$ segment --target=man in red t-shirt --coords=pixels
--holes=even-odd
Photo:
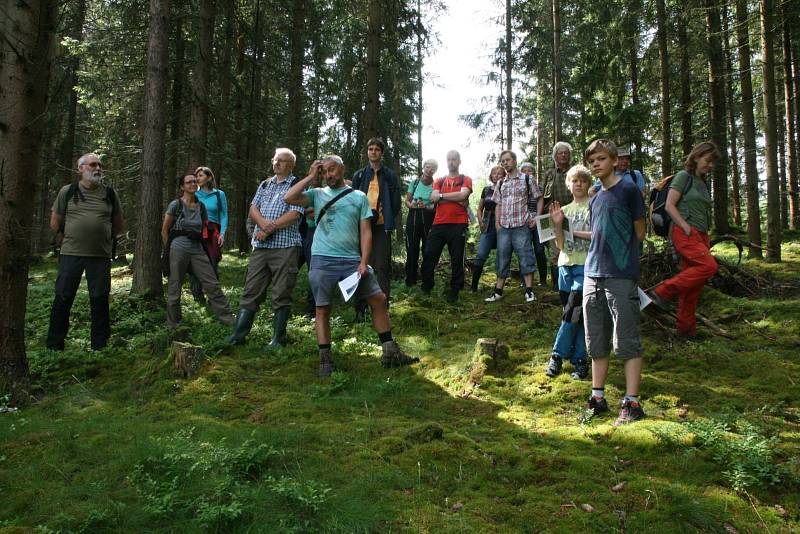
[[[430,199],[437,204],[436,213],[425,247],[421,272],[421,290],[429,294],[434,285],[434,271],[445,245],[447,246],[451,261],[451,275],[450,288],[447,295],[447,302],[457,302],[459,290],[463,288],[465,276],[464,265],[464,257],[467,229],[469,221],[467,210],[467,203],[472,190],[472,179],[459,173],[461,160],[458,152],[452,149],[447,155],[448,175],[435,180]]]

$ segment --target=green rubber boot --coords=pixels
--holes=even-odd
[[[236,321],[234,325],[232,334],[227,338],[227,342],[231,345],[244,345],[246,336],[249,334],[253,324],[256,312],[242,308],[240,308]]]
[[[287,306],[278,309],[274,312],[273,325],[273,336],[268,346],[270,348],[278,348],[284,346],[286,343],[286,332],[287,324],[290,314],[291,308]]]

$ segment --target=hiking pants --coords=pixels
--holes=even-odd
[[[221,289],[210,260],[204,251],[196,252],[190,252],[180,248],[172,247],[170,251],[170,269],[167,294],[167,323],[170,328],[176,328],[181,321],[182,316],[181,309],[181,299],[182,285],[189,267],[201,283],[204,292],[207,296],[210,307],[215,316],[222,322],[226,324],[232,324],[234,320],[228,301]]]
[[[301,254],[301,247],[296,246],[283,248],[255,248],[251,254],[248,266],[245,283],[239,307],[256,312],[265,299],[267,288],[272,285],[271,294],[273,311],[292,305],[292,293],[296,283],[298,268],[298,260]]]
[[[91,316],[91,346],[94,351],[105,347],[110,336],[109,298],[110,290],[110,258],[60,255],[58,270],[46,344],[49,349],[64,350],[64,341],[69,329],[69,316],[84,271],[85,271],[89,293]]]
[[[710,242],[707,234],[692,227],[689,237],[677,225],[673,225],[671,236],[672,242],[680,258],[680,266],[682,270],[676,275],[657,286],[655,290],[658,295],[668,300],[678,297],[676,329],[679,335],[696,336],[696,318],[695,314],[700,295],[706,282],[716,273],[718,266],[710,251]]]
[[[420,268],[419,263],[420,251],[424,252],[427,241],[427,237],[433,222],[435,211],[422,208],[413,208],[409,210],[405,231],[407,259],[406,262],[406,274],[405,283],[410,286],[417,282]]]
[[[445,245],[447,246],[451,262],[451,272],[450,289],[456,292],[463,288],[465,276],[464,264],[467,224],[457,224],[450,223],[432,225],[423,255],[421,288],[425,291],[430,291],[433,287],[435,282],[434,277],[435,270]]]

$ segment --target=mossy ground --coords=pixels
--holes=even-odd
[[[170,368],[163,309],[128,295],[132,275],[127,267],[114,267],[112,297],[113,338],[111,346],[98,354],[88,351],[88,302],[84,284],[74,306],[67,351],[57,354],[43,350],[56,264],[47,260],[31,272],[26,333],[36,401],[14,413],[0,413],[0,532],[578,532],[792,532],[800,528],[800,356],[800,297],[752,299],[734,298],[709,288],[700,302],[704,313],[735,334],[734,341],[715,336],[701,343],[682,343],[647,319],[642,323],[645,351],[642,398],[648,417],[644,422],[614,429],[612,416],[589,422],[581,417],[590,383],[573,381],[567,373],[551,380],[543,374],[561,314],[556,295],[540,288],[541,302],[529,307],[512,283],[502,303],[485,305],[482,293],[463,292],[456,306],[444,303],[441,280],[431,297],[395,282],[391,312],[395,335],[406,350],[423,358],[414,368],[382,370],[377,339],[368,324],[351,325],[352,308],[338,305],[333,330],[336,371],[330,379],[316,379],[317,355],[312,322],[300,314],[307,284],[300,277],[288,348],[274,353],[263,349],[271,334],[271,313],[264,307],[245,347],[228,348],[223,341],[228,332],[184,293],[184,320],[193,343],[204,346],[208,359],[198,379],[176,380]],[[487,374],[467,399],[460,396],[469,375],[475,341],[490,336],[510,345],[510,359]],[[787,242],[782,265],[746,261],[744,267],[795,283],[800,275],[800,242]],[[228,255],[222,265],[222,284],[234,307],[239,298],[247,259]],[[620,364],[613,362],[606,393],[613,407],[625,392]],[[735,259],[735,249],[718,246],[714,252]],[[724,430],[700,440],[707,425]],[[487,291],[491,273],[482,280]]]

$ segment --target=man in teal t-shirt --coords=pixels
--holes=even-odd
[[[332,300],[338,289],[338,283],[357,272],[360,278],[357,289],[350,297],[364,299],[371,308],[374,326],[382,345],[383,353],[380,364],[385,367],[397,367],[418,362],[418,358],[410,357],[402,351],[392,337],[385,295],[381,289],[372,268],[368,264],[372,243],[371,209],[366,195],[345,185],[344,179],[344,165],[341,157],[332,155],[312,163],[308,176],[291,187],[284,197],[286,203],[302,207],[313,206],[316,224],[316,229],[311,254],[309,281],[316,305],[316,318],[315,322],[320,358],[319,375],[324,377],[332,374],[333,364],[331,349],[330,316]],[[327,187],[309,188],[321,168]]]

